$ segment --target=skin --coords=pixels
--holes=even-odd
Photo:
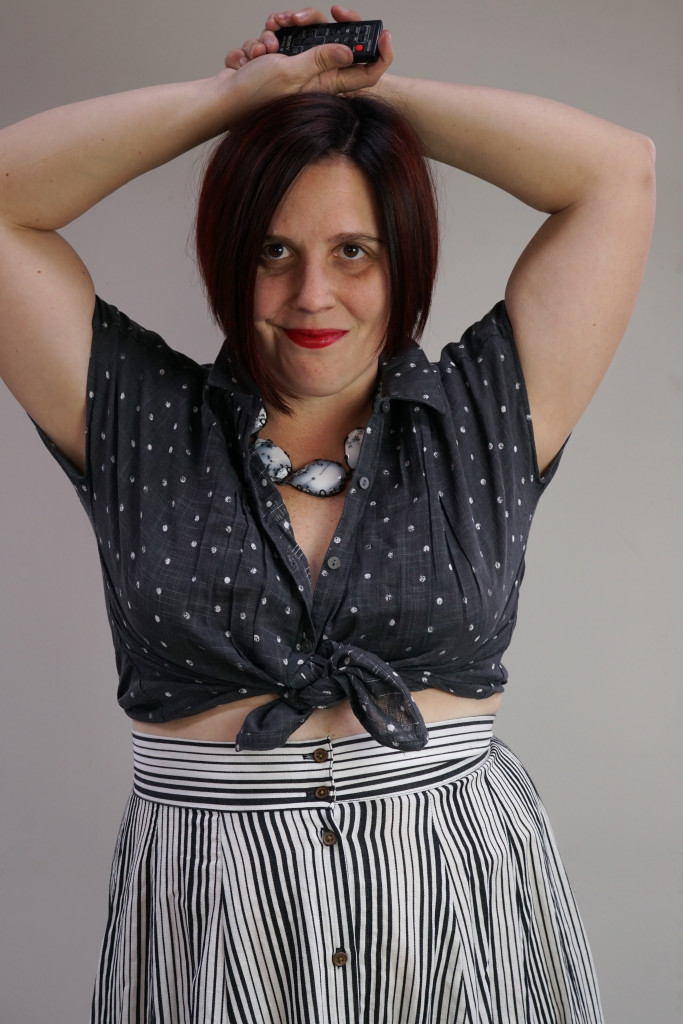
[[[384,339],[389,315],[389,283],[387,258],[375,199],[362,171],[345,158],[331,158],[304,169],[275,215],[264,245],[255,284],[254,317],[258,339],[277,381],[289,397],[300,424],[315,423],[321,416],[334,428],[332,443],[337,451],[340,441],[339,432],[348,418],[365,411],[376,381],[378,357]],[[284,331],[288,328],[345,330],[345,334],[332,344],[320,349],[308,349],[294,343]],[[278,416],[269,408],[269,429],[288,430],[289,417]],[[322,442],[317,430],[313,446]]]
[[[339,93],[370,89],[401,112],[417,131],[427,156],[491,183],[548,216],[511,269],[505,296],[529,395],[539,469],[548,465],[580,418],[608,367],[629,320],[645,266],[654,218],[654,147],[647,137],[553,101],[502,90],[387,75],[393,56],[390,33],[381,34],[377,64],[351,67],[348,48],[329,44],[292,58],[278,54],[274,32],[280,27],[328,20],[322,12],[308,8],[271,14],[261,35],[228,52],[225,69],[202,81],[164,85],[90,100],[40,114],[0,131],[0,375],[25,409],[78,468],[85,462],[85,396],[95,287],[85,266],[58,230],[127,182],[223,132],[237,119],[280,96],[309,91]],[[374,340],[381,318],[376,309],[387,295],[372,269],[365,302],[358,304],[365,271],[336,271],[339,249],[299,221],[287,226],[295,254],[292,270],[270,271],[260,281],[256,312],[259,336],[272,353],[282,379],[296,391],[295,414],[287,425],[272,415],[267,434],[289,451],[295,464],[320,456],[339,459],[339,438],[366,419]],[[343,506],[343,497],[322,501],[294,492],[284,496],[297,539],[308,558],[314,578]],[[157,731],[206,739],[234,740],[249,708],[270,698],[259,697],[161,727]],[[427,722],[495,711],[499,697],[477,703],[429,689],[414,696]],[[350,328],[344,339],[325,351],[290,351],[279,328],[306,324]],[[294,738],[356,734],[363,731],[345,703],[331,710],[315,712]],[[335,5],[330,12],[336,21],[360,19],[359,13]],[[325,204],[334,190],[331,176],[315,198]],[[295,311],[300,322],[280,324],[280,310]],[[309,449],[315,421],[316,451]],[[321,438],[335,450],[319,450]],[[359,198],[368,197],[358,181]],[[346,350],[355,358],[337,359]]]

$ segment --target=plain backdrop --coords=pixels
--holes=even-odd
[[[518,0],[512,5],[493,0],[387,0],[363,13],[392,27],[397,73],[513,88],[567,102],[652,136],[658,148],[659,211],[652,254],[636,312],[609,375],[567,447],[561,470],[540,505],[531,538],[518,627],[507,661],[511,680],[496,730],[525,761],[546,803],[591,938],[608,1023],[675,1024],[683,1018],[681,955],[681,462],[683,364],[678,303],[683,282],[681,163],[683,7],[678,0]],[[0,391],[0,672],[0,1021],[4,1024],[75,1024],[86,1019],[105,917],[109,865],[119,820],[131,783],[129,723],[115,703],[116,677],[94,538],[74,493],[10,394]],[[258,30],[269,9],[255,10],[251,0],[116,0],[3,0],[0,45],[0,123],[6,124],[50,106],[163,81],[204,77],[219,69],[227,50]],[[126,187],[65,232],[91,269],[99,294],[201,361],[211,361],[221,341],[206,315],[191,251],[192,211],[202,154],[194,153]],[[488,185],[445,169],[439,172],[443,225],[443,261],[425,346],[432,356],[501,298],[509,271],[541,217]]]

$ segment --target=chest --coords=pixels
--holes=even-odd
[[[291,651],[325,636],[366,646],[386,661],[424,661],[425,650],[433,652],[432,662],[467,665],[478,658],[483,639],[497,633],[503,643],[505,622],[512,620],[529,510],[517,500],[523,492],[507,492],[496,447],[475,464],[458,458],[457,439],[433,438],[413,409],[409,421],[381,428],[376,416],[347,491],[333,497],[314,497],[288,486],[274,489],[253,456],[240,467],[238,446],[215,426],[194,447],[176,445],[170,459],[150,461],[145,485],[127,462],[119,461],[108,491],[98,487],[98,525],[113,622],[125,635],[125,651],[160,659],[159,671],[168,674],[168,664],[199,678],[224,678],[229,668],[238,684],[244,676],[288,680],[296,667]],[[132,451],[146,457],[147,446],[141,442]]]
[[[277,487],[287,511],[296,542],[306,557],[310,571],[312,588],[315,589],[326,553],[335,535],[344,506],[345,493],[325,498],[308,495],[289,486]]]

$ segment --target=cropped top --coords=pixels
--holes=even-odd
[[[307,561],[294,536],[284,503],[253,447],[254,425],[262,403],[257,388],[224,345],[213,365],[200,365],[98,298],[94,313],[87,399],[86,467],[82,476],[39,428],[39,433],[75,487],[96,534],[119,678],[118,701],[130,718],[163,723],[253,695],[272,694],[278,698],[250,711],[238,736],[237,748],[268,750],[285,742],[316,708],[327,708],[346,699],[365,729],[380,743],[405,750],[424,747],[429,734],[410,692],[435,687],[462,697],[484,698],[501,691],[508,676],[501,660],[514,628],[528,532],[539,497],[555,471],[559,455],[541,480],[537,465],[527,395],[507,313],[502,302],[431,363],[419,346],[380,364],[377,390],[338,526],[313,590]]]

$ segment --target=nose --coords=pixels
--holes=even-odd
[[[294,307],[304,312],[313,313],[332,308],[335,304],[331,270],[327,265],[324,259],[308,258],[302,260],[297,278],[294,299]]]

